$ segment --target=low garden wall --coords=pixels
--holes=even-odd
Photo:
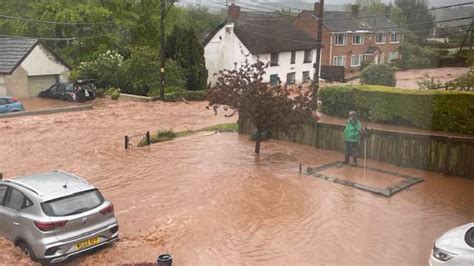
[[[374,130],[372,135],[367,139],[367,158],[373,160],[392,164],[402,167],[407,167],[426,170],[474,179],[474,138],[452,137],[397,132],[378,130]],[[272,138],[306,145],[321,149],[343,152],[344,148],[343,133],[345,126],[325,123],[315,123],[311,125],[305,125],[299,128],[286,133],[276,131],[272,132]],[[252,130],[252,126],[239,119],[239,133],[250,134]],[[363,144],[361,142],[359,155],[363,156]]]

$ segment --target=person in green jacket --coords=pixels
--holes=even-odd
[[[343,164],[350,164],[350,157],[352,156],[354,160],[354,165],[357,165],[358,145],[360,137],[361,123],[357,118],[357,114],[354,110],[349,113],[349,119],[348,119],[344,130],[345,150],[345,159]]]

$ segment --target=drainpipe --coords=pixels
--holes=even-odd
[[[330,45],[329,58],[330,56],[329,61],[329,65],[333,66],[331,65],[333,65],[332,62],[333,62],[332,58],[333,60],[332,56],[333,40],[334,35],[335,34],[331,33],[330,40]]]

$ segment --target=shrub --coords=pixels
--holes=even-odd
[[[368,60],[364,60],[361,62],[360,71],[364,70],[367,66],[368,66],[372,64],[372,62]]]
[[[368,66],[362,71],[361,76],[361,83],[364,84],[374,85],[395,86],[396,84],[395,75],[393,70],[388,65],[384,64],[373,64]]]
[[[83,79],[93,79],[97,87],[100,88],[118,87],[122,84],[123,64],[124,58],[118,52],[114,51],[108,51],[99,55],[95,60],[87,62],[82,62],[78,68],[78,78]]]
[[[432,77],[424,80],[418,81],[417,82],[419,89],[426,89],[435,90],[440,88],[444,85],[438,80],[436,80]]]
[[[164,90],[165,94],[168,94],[177,92],[182,93],[186,91],[183,87],[175,86],[169,86],[164,88],[166,89]],[[154,88],[148,91],[147,96],[152,97],[160,96],[160,92],[161,88]]]
[[[326,114],[342,117],[347,117],[348,112],[352,110],[357,111],[361,118],[369,121],[408,125],[426,129],[468,134],[474,134],[474,93],[468,92],[456,92],[433,90],[410,90],[393,88],[380,86],[354,85],[350,86],[336,86],[326,87],[320,90],[319,94],[319,98],[322,102],[322,106],[321,111]]]
[[[120,96],[120,92],[116,90],[112,92],[110,96],[112,100],[118,100],[118,99]]]
[[[207,91],[203,90],[201,91],[190,91],[174,92],[166,94],[165,95],[165,101],[172,102],[181,101],[179,100],[196,101],[202,101],[206,99],[207,95]]]
[[[435,54],[432,50],[428,48],[424,48],[418,45],[409,43],[406,43],[401,45],[398,49],[400,53],[401,57],[398,61],[397,59],[398,64],[396,66],[402,69],[413,69],[428,68],[433,66],[432,60]]]

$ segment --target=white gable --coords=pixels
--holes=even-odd
[[[21,64],[23,68],[28,74],[28,76],[49,75],[63,75],[69,71],[69,69],[55,58],[42,44],[37,44],[34,48]]]

